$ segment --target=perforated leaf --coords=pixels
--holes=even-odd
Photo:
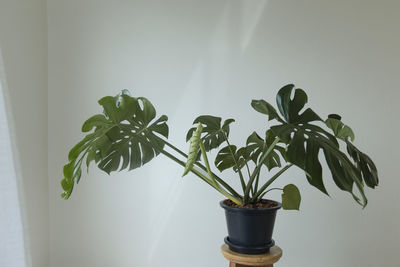
[[[71,195],[74,186],[79,180],[81,176],[81,165],[86,157],[86,165],[88,168],[92,161],[95,161],[99,168],[108,173],[129,168],[130,170],[144,165],[158,155],[163,148],[164,144],[160,138],[160,136],[167,138],[168,134],[167,117],[164,115],[155,120],[156,112],[154,107],[148,99],[141,97],[135,98],[128,95],[128,93],[125,89],[122,93],[114,97],[110,96],[106,96],[99,100],[99,104],[103,107],[103,114],[97,114],[86,120],[82,127],[83,132],[92,132],[87,135],[77,144],[70,151],[68,157],[69,161],[64,167],[64,177],[61,183],[64,192],[61,196],[66,199]]]
[[[287,144],[286,160],[294,164],[304,170],[309,183],[324,193],[328,194],[324,185],[322,177],[322,169],[320,161],[320,151],[322,151],[335,184],[342,190],[349,192],[357,202],[364,206],[368,203],[363,188],[363,180],[371,187],[377,184],[378,180],[376,169],[371,159],[366,157],[357,149],[352,145],[348,139],[354,140],[354,134],[351,128],[340,122],[340,116],[331,116],[325,123],[333,131],[335,135],[329,133],[314,123],[323,123],[322,119],[311,109],[307,108],[303,111],[308,100],[306,93],[300,89],[296,89],[292,97],[294,85],[290,84],[280,89],[276,98],[279,111],[283,117],[283,121],[276,119],[280,124],[271,127],[272,132]],[[338,143],[338,139],[344,140],[348,143],[347,147],[347,151],[351,156],[355,163],[353,164],[346,154],[341,151]],[[362,200],[354,193],[354,184],[357,188]]]
[[[225,140],[225,136],[228,137],[230,132],[229,126],[235,119],[229,119],[225,120],[221,126],[221,119],[222,118],[208,115],[198,116],[194,121],[193,124],[201,123],[203,126],[202,135],[201,139],[207,152],[220,146]],[[193,133],[197,129],[193,126],[188,132],[186,136],[186,141],[189,141]]]
[[[271,131],[267,131],[265,139],[262,139],[255,131],[247,138],[246,147],[247,152],[249,155],[249,159],[253,161],[256,165],[261,159],[259,158],[266,152],[273,142],[275,137]],[[281,163],[279,154],[277,153],[279,146],[275,146],[273,150],[267,156],[262,163],[270,170],[276,167],[281,167]]]
[[[332,117],[328,117],[328,118],[325,122],[327,126],[331,129],[336,137],[344,141],[346,141],[349,137],[351,141],[354,141],[355,137],[354,133],[350,127],[344,124],[338,119],[336,119]]]
[[[215,165],[221,172],[227,169],[232,168],[234,167],[239,160],[240,154],[237,153],[237,147],[234,145],[229,145],[231,146],[226,146],[221,149],[218,153],[215,159]]]

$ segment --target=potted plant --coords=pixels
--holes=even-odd
[[[103,114],[97,114],[85,121],[82,127],[82,132],[89,133],[69,151],[68,162],[63,169],[64,178],[60,181],[63,189],[62,198],[69,199],[75,184],[80,181],[83,165],[89,166],[92,161],[102,170],[108,173],[125,169],[131,170],[143,166],[161,153],[184,168],[183,176],[191,172],[227,198],[219,203],[225,210],[229,235],[224,239],[232,250],[243,253],[252,254],[264,253],[273,245],[272,234],[277,209],[299,210],[301,198],[298,188],[293,184],[289,184],[282,188],[271,188],[272,183],[288,169],[295,166],[303,170],[309,183],[323,193],[328,194],[322,178],[322,170],[319,154],[323,154],[334,182],[341,190],[349,192],[355,201],[364,207],[368,204],[364,191],[364,185],[373,188],[378,185],[378,175],[374,162],[353,144],[354,134],[350,127],[342,123],[339,115],[332,114],[324,121],[311,108],[303,109],[308,99],[306,93],[301,89],[294,89],[294,85],[290,84],[280,89],[276,97],[279,114],[273,106],[264,100],[252,100],[251,106],[268,120],[273,122],[262,136],[253,131],[247,139],[245,145],[240,148],[230,143],[229,138],[230,126],[234,119],[223,120],[214,116],[200,116],[193,121],[194,127],[189,129],[186,140],[191,142],[188,155],[167,141],[169,132],[166,115],[156,118],[156,110],[149,100],[143,97],[132,97],[126,89],[116,96],[106,96],[98,101],[103,108]],[[232,168],[237,174],[241,184],[240,193],[212,170],[207,152],[219,148],[214,161],[215,167],[221,172]],[[264,198],[266,194],[272,190],[282,190],[282,203]],[[266,168],[269,178],[265,180],[261,170]],[[341,149],[339,142],[346,146],[346,150]]]

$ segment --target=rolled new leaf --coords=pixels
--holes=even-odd
[[[189,152],[185,168],[182,177],[186,175],[193,167],[193,166],[196,161],[198,152],[200,148],[201,136],[202,130],[203,128],[201,123],[199,123],[196,129],[193,133],[190,139],[190,145]]]
[[[230,132],[229,125],[235,120],[231,118],[226,120],[221,126],[222,118],[208,115],[203,115],[198,117],[194,120],[193,124],[200,123],[204,126],[202,132],[204,136],[202,139],[202,144],[203,142],[206,152],[207,152],[220,146],[223,142],[227,141],[225,137],[228,137]],[[196,129],[195,127],[191,127],[187,133],[186,138],[186,142],[192,137],[193,133]]]

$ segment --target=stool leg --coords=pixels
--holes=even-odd
[[[256,266],[252,266],[240,264],[232,262],[231,261],[229,267],[273,267],[273,265]]]

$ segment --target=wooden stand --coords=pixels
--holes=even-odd
[[[221,246],[221,251],[224,257],[230,261],[229,267],[252,267],[256,266],[269,267],[273,267],[273,264],[281,258],[282,254],[282,249],[277,246],[273,246],[268,253],[256,255],[252,255],[242,254],[234,252],[229,249],[228,245],[225,244]]]

